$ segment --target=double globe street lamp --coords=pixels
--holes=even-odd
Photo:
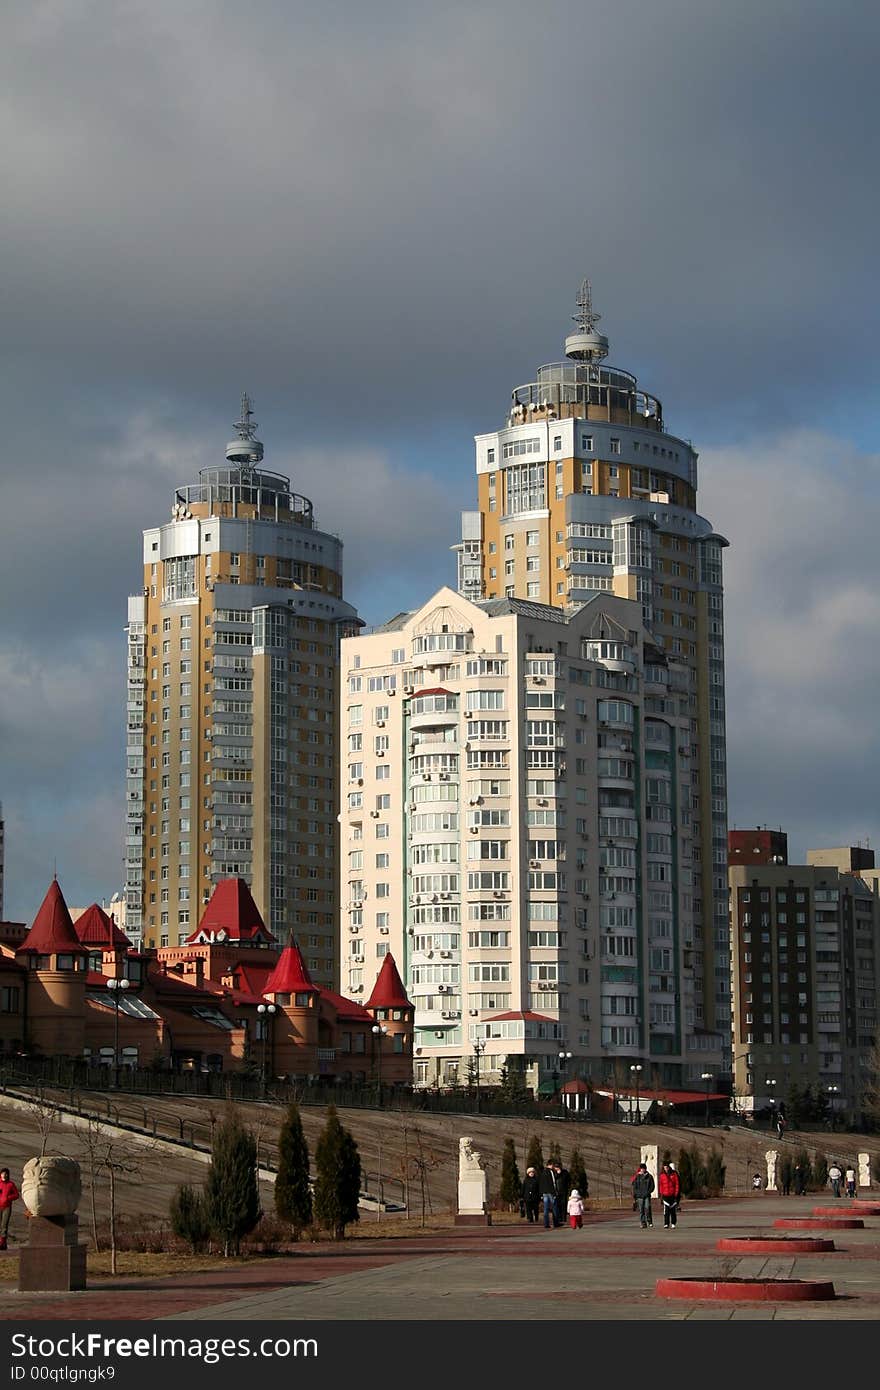
[[[108,978],[107,983],[107,989],[111,992],[114,1008],[114,1045],[113,1068],[113,1086],[118,1089],[120,1068],[119,1063],[119,1011],[121,1000],[125,993],[130,987],[130,980],[124,978]]]

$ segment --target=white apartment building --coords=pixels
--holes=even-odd
[[[472,601],[445,587],[416,611],[400,614],[375,632],[342,640],[341,989],[358,998],[390,949],[415,1007],[415,1084],[423,1086],[464,1080],[478,1053],[481,1078],[498,1081],[503,1067],[522,1069],[527,1084],[546,1091],[566,1052],[563,1076],[629,1079],[629,1067],[642,1063],[642,1084],[681,1084],[722,1063],[722,1037],[698,1029],[694,987],[694,839],[690,802],[692,737],[686,668],[651,642],[639,602],[598,592],[570,610],[513,598]]]

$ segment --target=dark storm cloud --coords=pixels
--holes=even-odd
[[[93,866],[109,862],[69,828],[96,816],[115,854],[121,762],[121,664],[125,595],[138,584],[140,529],[165,517],[170,490],[223,449],[238,391],[247,385],[268,417],[267,460],[316,497],[320,524],[345,535],[348,590],[372,622],[449,579],[457,510],[472,503],[470,434],[501,423],[511,388],[560,352],[580,277],[590,273],[615,362],[637,371],[664,400],[670,427],[706,445],[751,447],[751,437],[806,429],[866,433],[876,361],[876,55],[880,14],[857,2],[684,0],[550,3],[325,5],[52,1],[6,13],[0,65],[2,228],[2,505],[0,669],[4,674],[0,790],[9,820],[9,909],[27,914],[41,897],[42,842],[63,840],[76,898],[111,891],[119,881],[94,883]],[[739,546],[735,489],[708,512]],[[77,727],[45,700],[62,679],[71,696]],[[745,625],[759,596],[746,584],[738,610],[731,557],[731,600]],[[829,772],[830,804],[845,810],[847,788]],[[830,496],[846,486],[832,467],[823,481]],[[829,573],[827,603],[841,590]]]

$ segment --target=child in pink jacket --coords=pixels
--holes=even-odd
[[[567,1209],[569,1220],[570,1229],[580,1229],[583,1225],[583,1221],[584,1203],[577,1189],[573,1189],[570,1194],[567,1204]]]

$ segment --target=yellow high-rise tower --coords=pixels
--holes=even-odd
[[[475,437],[479,510],[463,514],[462,540],[458,546],[459,592],[470,598],[527,598],[570,610],[600,590],[640,602],[645,623],[659,648],[689,671],[687,690],[650,695],[652,714],[688,712],[691,726],[690,756],[681,758],[676,812],[696,828],[691,877],[694,930],[695,1038],[717,1029],[727,1041],[730,1021],[727,880],[727,817],[722,550],[728,544],[697,511],[697,455],[689,441],[666,431],[660,399],[644,391],[631,373],[605,365],[609,341],[598,330],[589,281],[584,281],[577,300],[576,329],[565,341],[565,361],[539,367],[536,380],[514,389],[506,423],[496,431]],[[661,832],[673,813],[671,806],[644,804],[643,817]]]
[[[339,635],[361,626],[355,612],[342,598],[342,542],[316,528],[312,503],[291,490],[290,479],[264,469],[249,399],[244,395],[236,439],[227,446],[225,466],[202,469],[199,482],[176,490],[168,523],[144,531],[143,591],[129,600],[126,873],[127,933],[147,946],[176,945],[192,931],[217,881],[232,876],[246,879],[265,921],[280,939],[296,936],[316,982],[328,987],[336,982],[337,694]]]

